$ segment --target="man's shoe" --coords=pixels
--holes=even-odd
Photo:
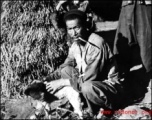
[[[83,119],[96,119],[96,116],[91,112],[90,111],[88,108],[84,110],[83,113]]]

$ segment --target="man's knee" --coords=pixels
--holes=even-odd
[[[98,87],[96,82],[94,81],[89,81],[91,82],[86,82],[81,85],[81,91],[84,97],[89,101],[90,101],[96,105],[100,105],[98,106],[103,105],[104,105],[105,101],[105,95],[102,90],[103,89],[101,89]]]
[[[92,89],[92,84],[93,86],[92,82],[85,82],[83,83],[82,83],[81,87],[81,91],[83,94],[87,94],[91,93]]]
[[[61,77],[64,79],[70,79],[72,76],[72,71],[74,68],[70,66],[67,66],[61,69]]]
[[[87,98],[93,100],[93,99],[97,101],[95,102],[101,103],[99,102],[105,100],[105,91],[104,93],[105,90],[104,85],[101,84],[101,82],[95,81],[89,81],[91,82],[86,82],[82,84],[81,89],[82,94],[85,96],[87,96]]]
[[[61,78],[66,79],[73,79],[78,78],[79,74],[77,69],[71,66],[67,66],[61,69]]]

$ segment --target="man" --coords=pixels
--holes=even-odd
[[[122,92],[122,88],[119,81],[118,76],[118,70],[116,62],[112,53],[108,45],[103,39],[103,38],[94,33],[90,33],[86,28],[85,23],[86,25],[86,16],[82,11],[76,10],[71,10],[65,14],[64,19],[67,28],[67,32],[73,41],[73,43],[69,50],[68,56],[64,63],[60,66],[60,69],[53,74],[46,78],[46,81],[51,81],[46,83],[46,87],[51,93],[55,91],[59,88],[63,86],[71,85],[74,89],[84,96],[86,100],[88,107],[88,113],[91,115],[96,115],[100,108],[107,109],[112,109],[117,108],[119,103],[121,100]],[[50,80],[58,79],[60,78],[65,78],[64,82],[59,80],[57,81],[52,81]],[[53,82],[57,82],[54,85]]]

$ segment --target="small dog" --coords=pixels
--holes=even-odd
[[[50,109],[49,104],[50,103],[58,98],[55,97],[55,96],[48,93],[45,87],[45,84],[39,81],[38,82],[34,82],[30,85],[29,85],[25,91],[24,90],[25,95],[32,97],[34,100],[34,102],[32,102],[32,105],[35,109],[35,113],[29,117],[31,118],[29,119],[36,119],[41,117],[42,112],[43,112],[43,116],[45,116],[48,120],[50,117],[49,113]]]
[[[50,94],[46,89],[46,87],[44,83],[39,81],[40,82],[34,82],[29,86],[28,87],[25,91],[25,95],[30,96],[34,99],[38,100],[40,102],[36,102],[39,103],[35,105],[35,108],[39,111],[44,107],[45,107],[45,111],[46,117],[47,115],[50,119],[50,117],[48,112],[50,111],[49,104],[55,100],[60,99],[64,97],[66,97],[67,98],[74,109],[74,112],[79,115],[80,119],[82,119],[82,111],[81,100],[78,92],[74,90],[71,86],[66,86],[61,89],[55,93],[54,94]],[[31,119],[36,119],[36,116],[32,115],[34,116],[31,116]],[[63,81],[65,80],[63,79],[62,79]],[[37,113],[35,114],[40,114],[38,113]]]

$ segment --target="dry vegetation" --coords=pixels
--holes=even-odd
[[[0,58],[1,64],[1,95],[2,103],[7,99],[20,98],[24,95],[23,92],[26,86],[34,80],[37,79],[41,80],[41,79],[49,74],[55,70],[62,63],[64,59],[67,54],[67,50],[68,48],[65,43],[64,37],[65,33],[64,29],[59,28],[57,22],[58,17],[55,13],[54,9],[55,1],[23,1],[16,0],[18,1],[6,1],[2,2],[1,23],[1,60]]]

